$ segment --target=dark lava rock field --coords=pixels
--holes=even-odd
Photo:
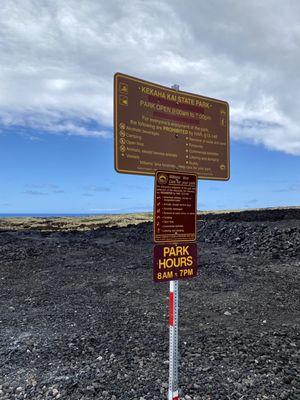
[[[86,232],[54,232],[1,230],[0,235],[0,399],[144,400],[167,399],[168,377],[168,283],[152,284],[152,223],[143,223],[135,226],[104,228]],[[300,216],[286,218],[271,212],[262,215],[258,212],[243,216],[217,216],[198,221],[198,278],[180,283],[179,334],[179,375],[180,399],[192,400],[243,399],[252,400],[275,399],[300,400],[299,298],[300,244]]]

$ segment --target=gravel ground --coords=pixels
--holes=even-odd
[[[145,400],[166,399],[168,383],[168,284],[152,284],[152,227],[150,222],[124,228],[103,228],[89,232],[70,232],[0,231],[0,399],[72,399]],[[295,219],[275,221],[236,221],[213,219],[198,222],[198,278],[180,283],[179,335],[179,380],[181,399],[191,400],[244,399],[254,400],[271,399],[300,400],[299,347],[299,314],[300,220]]]

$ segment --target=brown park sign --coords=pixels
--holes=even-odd
[[[197,176],[194,174],[187,174],[175,172],[157,171],[155,177],[154,204],[154,242],[159,243],[191,242],[196,240],[196,226],[197,204]]]
[[[163,282],[173,280],[178,280],[192,278],[197,275],[197,243],[184,243],[182,244],[174,244],[156,245],[154,246],[153,269],[153,278],[154,282]]]
[[[228,180],[230,175],[229,156],[229,106],[227,102],[172,89],[119,73],[116,73],[114,79],[114,126],[115,148],[115,168],[116,172],[147,175],[154,175],[157,170],[164,170],[193,173],[202,179]]]

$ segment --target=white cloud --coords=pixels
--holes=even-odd
[[[192,0],[139,1],[135,0],[122,1],[86,0],[82,3],[75,0],[7,0],[0,6],[0,119],[5,130],[15,126],[56,133],[105,137],[110,135],[112,124],[112,80],[114,72],[119,71],[166,85],[179,84],[182,89],[229,101],[231,107],[232,137],[240,140],[244,139],[263,144],[267,147],[293,154],[300,154],[300,114],[298,109],[300,88],[299,72],[300,68],[300,3],[296,0],[288,0],[279,6],[275,0],[245,2],[233,0],[203,2]]]

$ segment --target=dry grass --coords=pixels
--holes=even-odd
[[[94,230],[103,227],[110,227],[114,226],[123,227],[133,224],[135,225],[144,222],[152,221],[152,213],[137,213],[135,214],[107,215],[102,215],[82,217],[51,217],[47,218],[35,217],[1,218],[0,221],[0,230],[28,230],[51,231],[83,231]]]
[[[131,224],[136,225],[143,222],[153,222],[153,213],[129,213],[131,214],[104,215],[100,215],[81,217],[47,217],[49,218],[36,217],[0,218],[0,230],[28,230],[51,231],[85,231],[98,229],[102,227],[110,227],[114,226],[121,227],[125,227]],[[281,210],[300,209],[300,207],[273,207],[271,208],[263,209],[256,208],[244,210],[231,210],[209,211],[198,211],[198,219],[202,216],[214,214],[213,215],[233,213],[239,213],[247,211]]]

